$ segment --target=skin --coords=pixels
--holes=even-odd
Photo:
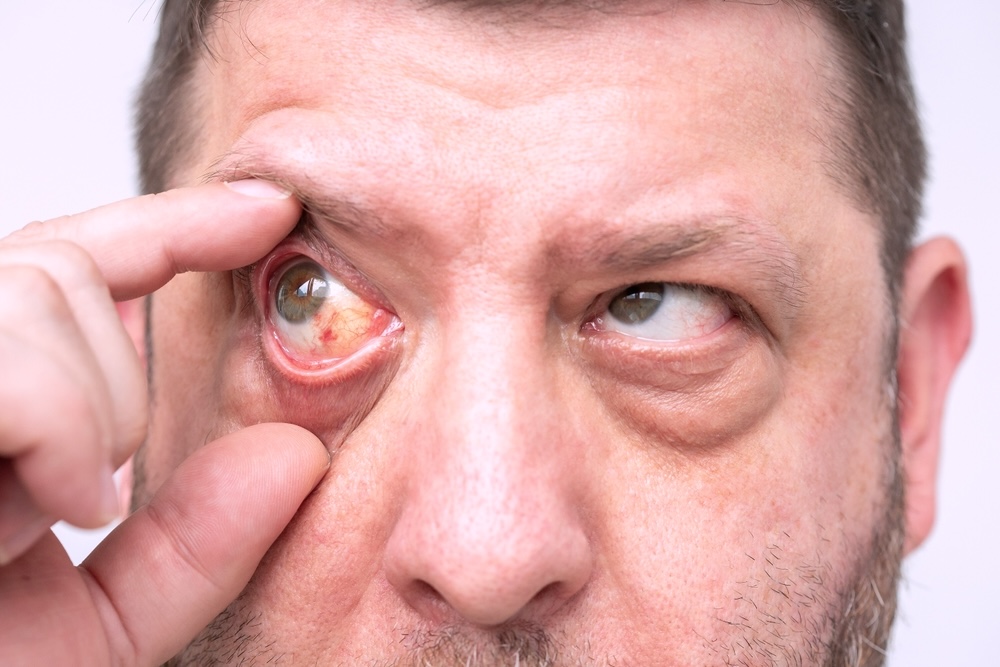
[[[274,245],[292,228],[300,210],[297,202],[253,181],[248,189],[214,185],[122,202],[81,214],[32,225],[0,242],[0,305],[3,309],[0,362],[5,371],[3,387],[6,418],[0,424],[0,444],[3,448],[0,526],[0,603],[6,621],[0,637],[7,664],[149,665],[164,661],[179,650],[245,586],[259,560],[327,469],[330,458],[314,436],[290,425],[262,424],[209,444],[179,467],[146,507],[131,516],[77,569],[47,527],[60,518],[93,527],[118,512],[111,488],[110,508],[100,469],[120,465],[135,449],[146,430],[146,397],[141,365],[112,301],[150,292],[181,271],[236,268]],[[214,223],[220,231],[206,243],[196,233]]]
[[[136,464],[136,513],[77,571],[60,562],[50,535],[0,573],[0,606],[21,611],[3,640],[73,604],[65,635],[50,643],[20,639],[14,657],[90,656],[137,665],[167,659],[222,610],[175,663],[403,664],[878,665],[879,624],[887,626],[900,551],[916,547],[930,530],[941,413],[949,378],[967,344],[970,326],[964,264],[953,243],[937,240],[913,251],[903,290],[897,413],[885,357],[894,324],[879,266],[877,223],[828,172],[826,92],[835,73],[826,31],[817,18],[785,4],[687,3],[659,12],[555,12],[539,22],[393,4],[268,1],[238,5],[209,32],[216,56],[197,71],[203,129],[197,159],[177,173],[176,186],[257,176],[277,182],[295,197],[237,198],[219,184],[175,192],[143,209],[132,246],[148,245],[144,261],[120,267],[121,219],[137,219],[136,202],[29,230],[3,248],[20,259],[41,252],[40,271],[59,265],[41,250],[52,237],[83,250],[95,283],[122,299],[144,294],[175,276],[151,301],[152,397],[149,419],[123,395],[93,409],[99,433],[81,456],[88,462],[122,458],[147,434]],[[353,356],[322,369],[305,369],[282,357],[268,330],[267,267],[289,248],[312,257],[369,303],[398,319]],[[679,340],[657,341],[611,330],[603,308],[625,286],[650,282],[704,285],[729,296],[705,296],[710,320],[724,298],[737,314],[718,329]],[[53,517],[67,514],[54,482],[15,477]],[[109,362],[79,372],[111,388],[122,371]],[[299,215],[298,200],[315,215],[315,228],[282,241]],[[82,522],[100,516],[97,491],[78,508]],[[894,491],[899,463],[906,467],[906,505]],[[34,449],[58,452],[56,433]],[[29,457],[8,446],[4,454],[16,463]],[[84,335],[97,357],[107,345]],[[37,506],[10,523],[27,526]],[[0,423],[0,444],[14,440]]]
[[[491,652],[495,630],[524,624],[547,632],[565,662],[683,665],[735,662],[824,662],[852,588],[865,584],[876,532],[889,531],[892,431],[888,379],[869,370],[881,367],[891,329],[878,262],[877,226],[828,175],[822,102],[833,59],[821,24],[792,8],[688,5],[659,13],[555,14],[551,23],[487,23],[451,10],[376,9],[341,2],[302,8],[273,0],[239,12],[239,21],[220,22],[210,37],[222,56],[199,72],[205,124],[200,158],[178,180],[191,183],[214,169],[222,177],[264,174],[291,189],[321,217],[333,204],[356,211],[357,225],[318,222],[315,245],[333,247],[402,321],[406,328],[343,372],[299,378],[261,340],[261,317],[240,315],[246,297],[219,276],[179,277],[153,300],[154,357],[172,361],[155,369],[157,400],[141,473],[149,490],[204,441],[261,420],[293,422],[319,435],[335,457],[333,469],[270,554],[243,596],[219,623],[187,655],[225,656],[236,646],[260,660],[274,656],[325,663],[386,664],[454,632],[456,663]],[[665,344],[585,329],[594,299],[643,280],[703,284],[730,292],[753,307],[761,323],[737,318],[710,334]],[[690,252],[644,262],[633,256],[693,234],[704,236]]]

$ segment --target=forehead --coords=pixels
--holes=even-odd
[[[407,232],[438,235],[429,242],[458,249],[471,240],[456,232],[484,236],[471,222],[510,236],[544,227],[551,238],[593,233],[598,225],[573,225],[576,220],[598,221],[605,231],[619,218],[645,217],[668,210],[679,219],[717,215],[768,220],[805,256],[839,237],[856,245],[856,230],[832,229],[833,210],[846,206],[826,166],[832,164],[831,84],[838,76],[826,25],[818,16],[788,2],[766,5],[729,2],[630,2],[602,11],[553,9],[529,15],[465,10],[457,4],[267,0],[225,4],[209,34],[214,57],[200,70],[208,95],[208,122],[193,180],[223,161],[285,182],[290,171],[339,197],[408,221],[420,214],[434,226],[407,225]],[[803,223],[822,219],[826,227]]]
[[[326,128],[341,136],[391,134],[396,160],[418,152],[434,154],[441,163],[450,152],[467,164],[469,153],[529,163],[533,153],[544,152],[546,159],[580,163],[615,145],[623,156],[642,150],[654,153],[664,181],[712,169],[735,148],[754,158],[756,174],[768,177],[767,160],[825,163],[826,105],[832,60],[823,22],[787,3],[766,6],[727,2],[624,2],[604,11],[552,9],[529,15],[465,10],[455,4],[268,1],[224,4],[209,36],[216,56],[203,70],[210,78],[212,123],[204,158],[226,152],[250,127],[273,112],[288,109],[322,110],[328,122]],[[558,126],[544,122],[558,116]]]
[[[225,98],[226,125],[237,132],[269,110],[286,107],[317,108],[345,116],[366,108],[376,108],[381,116],[430,120],[452,110],[466,113],[518,109],[585,90],[606,92],[606,111],[621,112],[625,106],[641,122],[656,123],[666,113],[672,125],[716,126],[719,135],[734,124],[765,141],[793,135],[794,128],[817,125],[815,111],[832,76],[825,25],[814,16],[786,3],[767,5],[725,2],[627,2],[603,11],[572,8],[578,3],[559,3],[552,9],[475,11],[462,7],[494,3],[375,3],[332,1],[267,0],[222,4],[209,38],[218,56],[210,66],[216,94]],[[426,114],[430,95],[437,97],[431,114]]]

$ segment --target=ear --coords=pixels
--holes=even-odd
[[[144,369],[146,368],[147,360],[145,345],[145,325],[146,297],[115,303],[120,318],[137,352]],[[116,482],[118,487],[120,508],[130,508],[133,480],[133,458],[131,457],[116,471]]]
[[[905,552],[909,553],[925,540],[934,522],[936,499],[936,483],[944,404],[952,376],[967,348],[971,334],[971,311],[965,259],[957,245],[949,239],[935,238],[913,249],[907,263],[900,305],[901,322],[899,356],[897,365],[899,388],[899,415],[906,490],[906,531]]]

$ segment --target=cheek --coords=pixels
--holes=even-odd
[[[147,490],[153,492],[180,462],[198,448],[226,434],[257,423],[280,422],[298,424],[320,437],[332,451],[365,418],[395,373],[399,363],[399,337],[388,337],[361,359],[336,374],[301,381],[276,367],[265,348],[260,319],[234,302],[230,279],[223,274],[185,274],[176,278],[153,297],[152,339],[153,395],[150,434],[143,456]]]
[[[591,374],[591,382],[604,407],[623,430],[630,433],[637,446],[656,452],[661,458],[714,457],[768,420],[782,397],[784,381],[781,360],[759,339],[744,338],[737,343],[738,353],[721,356],[717,359],[663,363],[621,356],[613,367],[599,369]]]
[[[801,441],[785,431],[763,429],[736,442],[728,454],[705,461],[651,465],[652,455],[635,457],[614,471],[616,493],[608,494],[601,524],[608,532],[601,541],[629,606],[626,612],[631,619],[658,619],[657,623],[639,622],[633,625],[635,645],[671,645],[689,653],[694,665],[706,646],[725,647],[741,640],[760,638],[770,628],[779,628],[791,639],[821,635],[829,618],[840,614],[840,593],[851,584],[859,556],[864,553],[874,519],[870,509],[858,512],[849,490],[814,487],[810,470],[825,463],[822,459],[803,452],[835,445],[829,441]]]
[[[232,307],[231,294],[218,276],[191,273],[178,276],[152,296],[151,309],[151,414],[149,435],[142,452],[143,466],[138,475],[145,480],[146,490],[153,492],[177,465],[196,449],[208,441],[208,435],[217,430],[220,402],[218,380],[223,367],[225,351],[223,343]]]
[[[715,376],[692,391],[659,392],[608,383],[599,395],[616,420],[605,440],[622,442],[606,458],[599,521],[606,562],[617,572],[614,581],[625,585],[631,619],[656,618],[659,624],[638,623],[636,633],[650,633],[648,641],[664,644],[664,636],[696,653],[701,637],[713,642],[737,641],[745,632],[740,619],[762,628],[771,627],[762,609],[796,636],[816,635],[831,615],[839,614],[840,592],[850,585],[886,506],[885,470],[890,448],[889,413],[871,389],[848,381],[855,368],[827,369],[827,382],[817,382],[815,374],[804,376],[764,352],[755,362],[750,354],[733,367],[743,369]]]
[[[296,424],[314,433],[333,451],[370,412],[397,371],[400,359],[400,341],[398,336],[390,336],[370,342],[359,353],[355,342],[344,342],[355,355],[346,359],[332,371],[309,374],[286,363],[267,335],[262,333],[259,321],[236,324],[231,328],[219,378],[220,409],[218,428],[228,431],[263,422],[282,422]],[[336,337],[361,320],[368,326],[372,326],[372,314],[366,310],[350,321],[352,310],[342,311],[330,325],[328,336]],[[327,350],[335,342],[325,343]]]

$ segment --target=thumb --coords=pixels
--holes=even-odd
[[[183,462],[150,502],[119,526],[80,567],[90,575],[91,590],[105,626],[112,655],[118,664],[159,664],[172,657],[240,593],[268,549],[330,466],[329,454],[317,438],[299,427],[281,424],[263,424],[226,436],[201,449]]]

